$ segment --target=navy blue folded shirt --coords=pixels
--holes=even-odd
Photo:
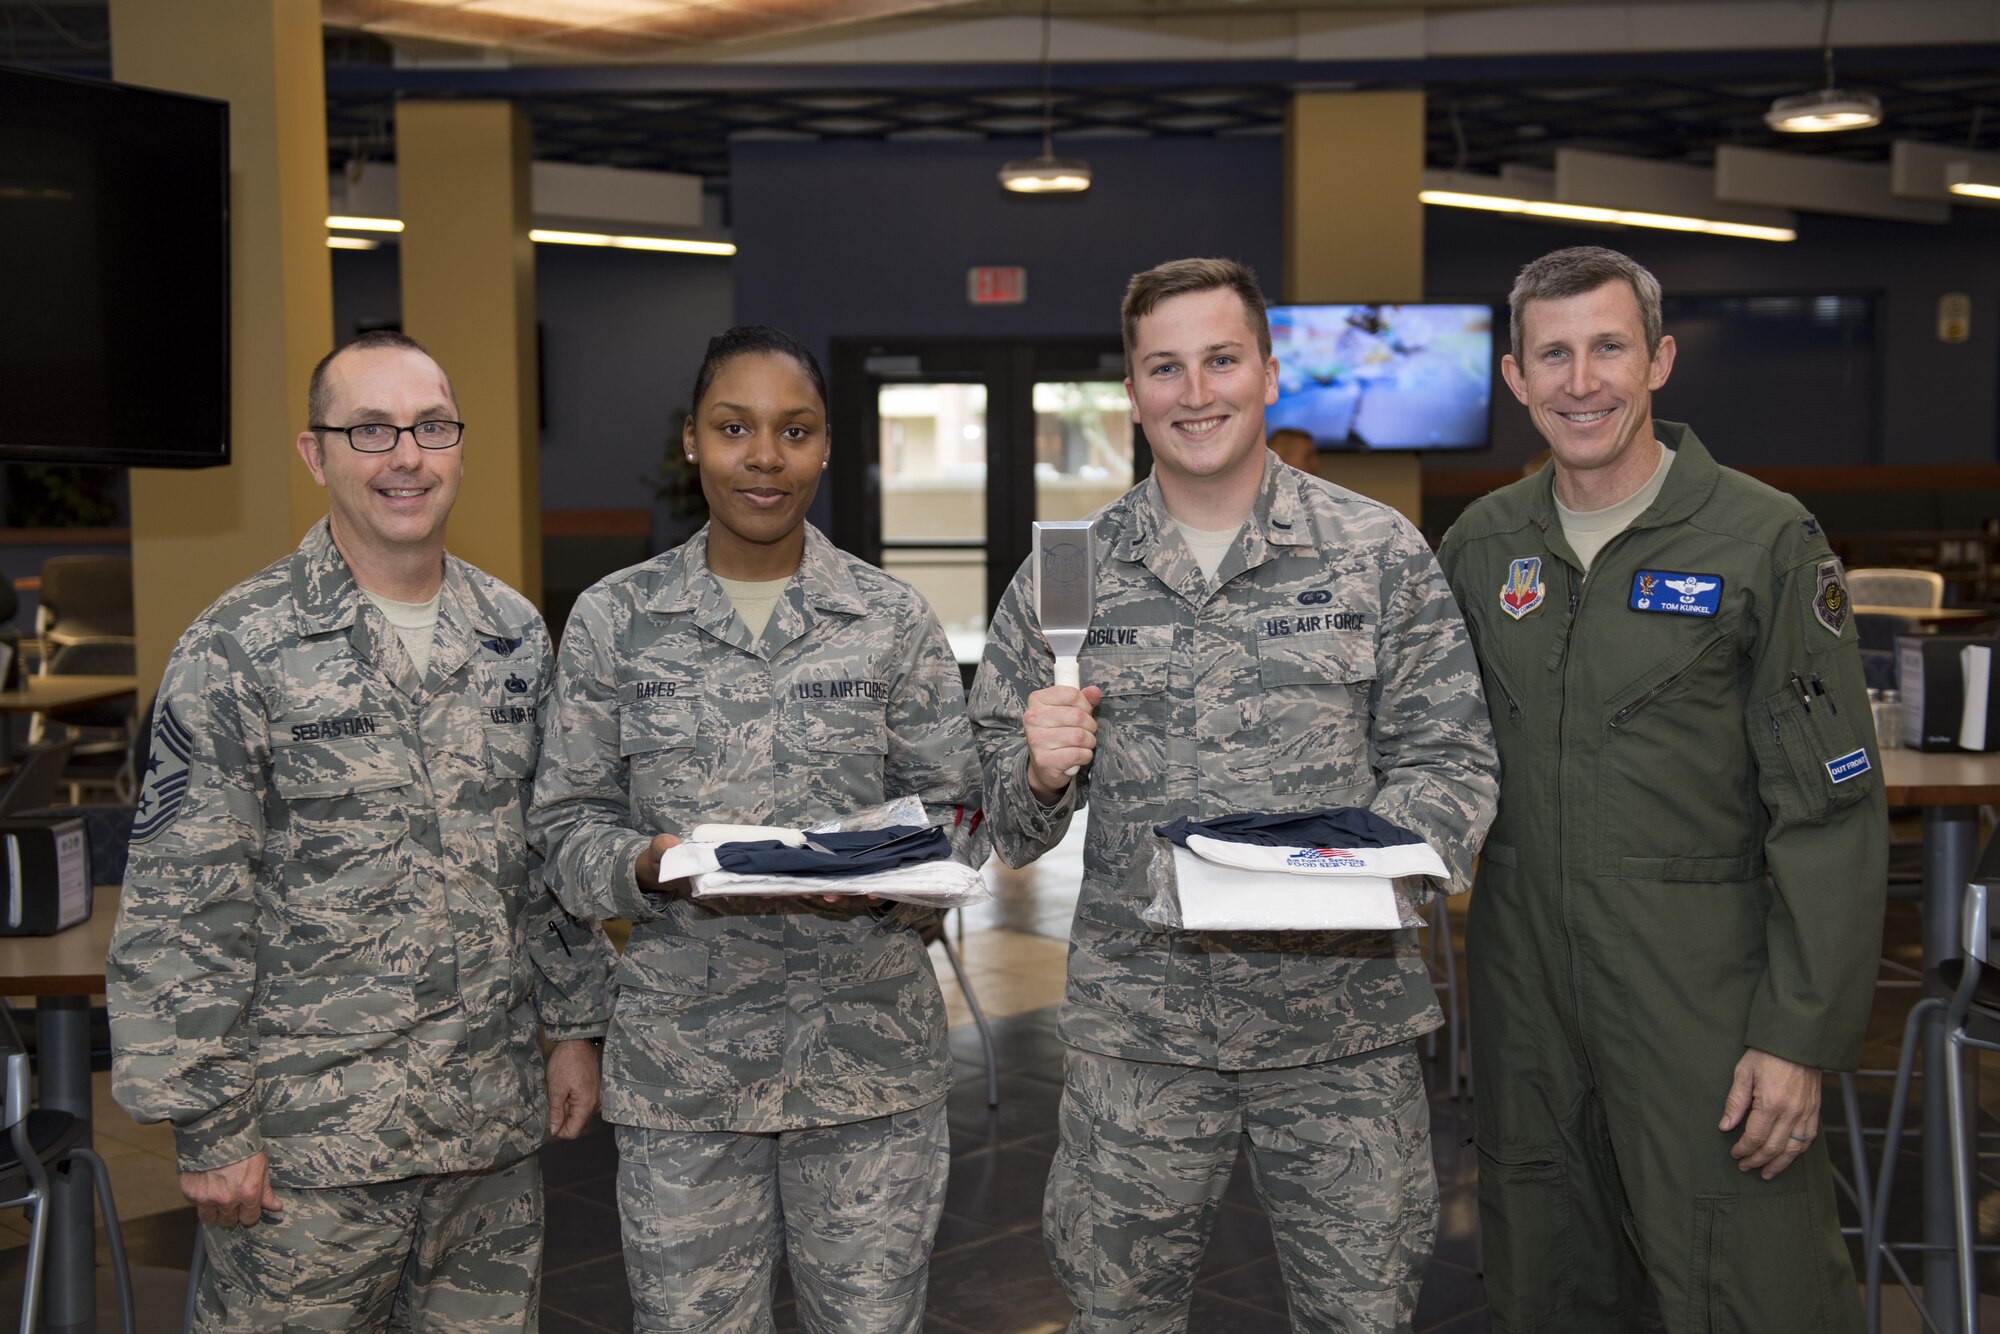
[[[1190,833],[1228,841],[1266,847],[1386,847],[1423,842],[1418,836],[1362,808],[1352,807],[1291,814],[1242,813],[1193,822],[1184,816],[1154,828],[1154,832],[1185,848]]]
[[[893,826],[881,829],[809,835],[814,847],[795,847],[771,840],[719,844],[715,855],[722,870],[740,874],[783,875],[852,876],[887,871],[897,867],[948,858],[952,847],[943,829],[935,826]]]

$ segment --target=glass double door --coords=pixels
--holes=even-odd
[[[992,609],[1029,550],[1032,520],[1084,518],[1128,489],[1150,463],[1123,388],[1122,353],[1116,340],[1068,340],[1027,343],[837,343],[834,350],[833,539],[915,586],[938,612],[961,665],[977,662]]]

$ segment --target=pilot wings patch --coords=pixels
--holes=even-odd
[[[1633,611],[1713,618],[1719,611],[1723,582],[1721,575],[1713,574],[1642,570],[1635,573],[1628,605]]]

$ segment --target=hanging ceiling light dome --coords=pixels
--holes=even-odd
[[[1091,184],[1092,172],[1088,163],[1080,159],[1062,158],[1052,155],[1045,140],[1043,153],[1035,158],[1007,162],[998,174],[999,184],[1011,191],[1021,193],[1079,193],[1087,190]]]
[[[1050,44],[1050,0],[1043,0],[1040,68],[1042,79],[1043,126],[1041,154],[1033,158],[1007,162],[997,174],[1002,187],[1012,192],[1031,194],[1073,194],[1088,191],[1093,173],[1088,163],[1080,159],[1056,157],[1052,147],[1053,101],[1051,82]]]
[[[1774,130],[1791,133],[1821,133],[1872,127],[1881,123],[1882,111],[1880,100],[1870,93],[1839,90],[1830,86],[1814,92],[1777,98],[1763,119]]]
[[[1880,124],[1883,118],[1880,100],[1870,93],[1838,89],[1835,83],[1831,39],[1833,0],[1827,0],[1821,42],[1826,85],[1814,92],[1784,96],[1775,100],[1764,116],[1765,123],[1773,130],[1788,133],[1825,133],[1867,128]]]

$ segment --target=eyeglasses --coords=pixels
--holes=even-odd
[[[329,432],[343,434],[354,451],[370,453],[389,452],[395,448],[402,433],[408,432],[419,447],[426,450],[443,450],[457,446],[462,440],[464,423],[447,420],[425,420],[406,427],[389,423],[364,423],[344,428],[330,425],[310,425],[309,429],[316,432]]]

